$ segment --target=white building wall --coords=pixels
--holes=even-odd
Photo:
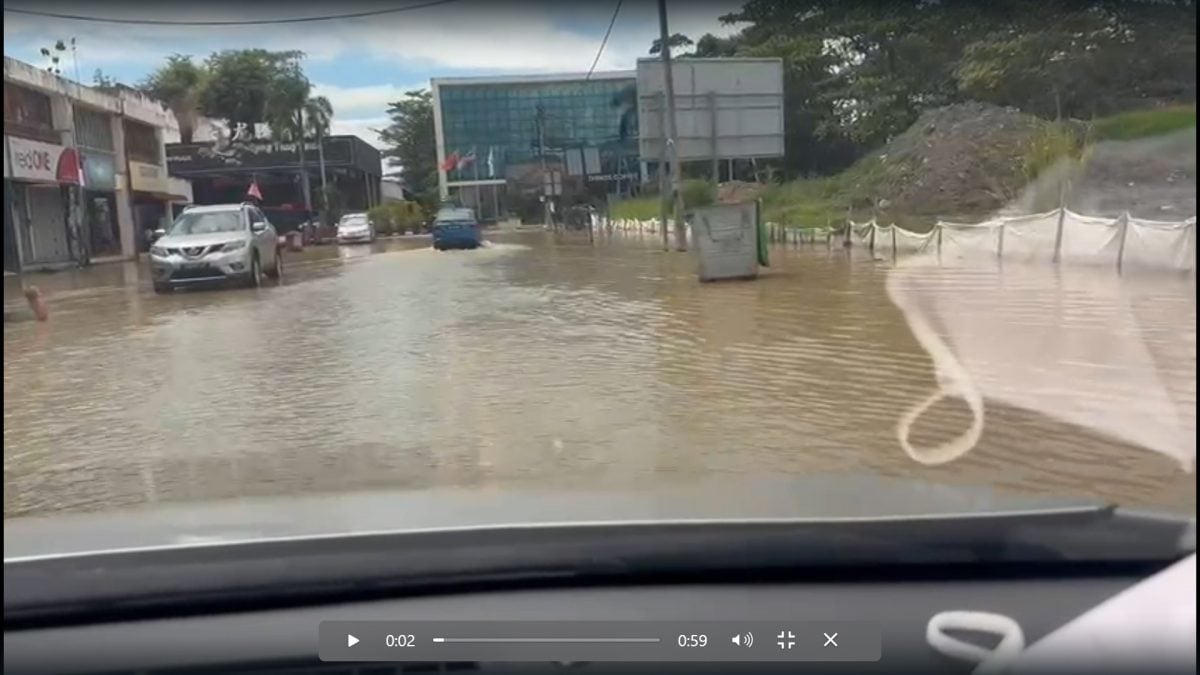
[[[123,258],[136,257],[136,240],[134,232],[128,164],[125,148],[123,119],[127,118],[155,127],[158,144],[160,164],[166,169],[165,143],[178,140],[178,123],[173,113],[159,102],[137,91],[121,90],[114,94],[103,92],[55,75],[37,67],[6,56],[4,60],[4,80],[48,94],[51,98],[53,126],[60,132],[60,143],[69,146],[74,145],[74,120],[72,102],[78,101],[111,114],[116,168],[116,214]],[[189,183],[186,195],[191,194]],[[88,235],[80,231],[80,236]]]

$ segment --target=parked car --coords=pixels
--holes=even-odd
[[[263,275],[277,279],[282,275],[283,261],[276,231],[259,208],[251,204],[224,204],[190,207],[181,213],[167,231],[156,231],[156,238],[150,250],[150,263],[155,293],[165,293],[179,287],[218,282],[230,282],[253,287],[261,285]]]
[[[369,243],[375,240],[376,232],[366,213],[353,213],[342,216],[337,225],[337,240],[339,244],[354,243]]]

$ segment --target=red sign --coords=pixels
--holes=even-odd
[[[58,159],[56,172],[58,182],[70,184],[82,184],[82,166],[80,162],[80,157],[77,151],[72,148],[64,148]]]
[[[56,182],[75,184],[81,184],[79,155],[73,149],[58,145],[18,137],[6,136],[11,156],[10,172],[12,178],[33,181]]]

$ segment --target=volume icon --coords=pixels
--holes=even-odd
[[[744,634],[735,634],[731,639],[732,644],[749,648],[753,646],[753,637],[752,633],[748,632]]]

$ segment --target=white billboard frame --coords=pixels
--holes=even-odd
[[[681,162],[720,159],[758,159],[784,156],[784,122],[783,61],[779,58],[684,58],[672,60],[672,68],[677,135],[676,144]],[[639,154],[642,161],[659,162],[664,148],[665,92],[662,60],[655,58],[640,58],[636,64],[639,140]],[[715,136],[713,125],[715,107]]]

